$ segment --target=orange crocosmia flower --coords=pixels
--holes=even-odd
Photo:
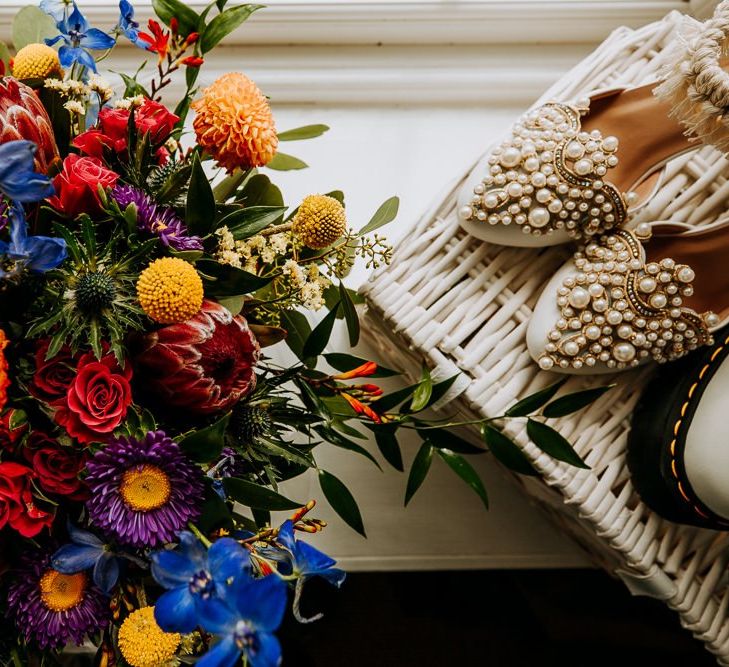
[[[373,375],[377,370],[378,367],[376,363],[371,361],[368,361],[363,364],[349,371],[344,372],[334,376],[334,379],[340,380],[351,379],[361,377],[365,377]]]
[[[139,32],[139,40],[147,44],[147,50],[158,54],[161,61],[167,56],[170,36],[169,32],[165,32],[161,26],[157,21],[150,19],[148,23],[148,28],[152,34]]]
[[[8,375],[8,364],[3,352],[9,341],[6,336],[4,331],[0,328],[0,412],[4,408],[7,402],[7,389],[10,384],[10,381]]]
[[[382,423],[381,417],[367,405],[357,399],[342,391],[341,395],[358,414],[363,414],[369,418],[374,422],[379,424]]]

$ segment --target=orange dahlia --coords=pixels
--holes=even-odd
[[[198,142],[204,150],[214,157],[220,165],[230,172],[237,168],[246,169],[263,166],[274,157],[278,143],[274,120],[267,99],[253,81],[242,73],[228,73],[219,78],[209,87],[204,90],[202,97],[191,105],[197,115],[193,123]]]
[[[0,410],[1,412],[7,402],[7,389],[10,383],[8,375],[8,364],[3,352],[4,348],[8,345],[8,340],[4,331],[0,328]]]

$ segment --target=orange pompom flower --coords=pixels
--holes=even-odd
[[[215,158],[218,164],[230,172],[237,168],[244,169],[263,166],[274,157],[278,144],[278,139],[272,114],[267,99],[252,80],[240,73],[229,73],[224,75],[203,91],[203,96],[191,105],[197,114],[193,124],[199,145]]]
[[[6,336],[4,331],[0,328],[0,412],[4,408],[7,402],[7,389],[10,383],[8,375],[8,364],[3,352],[9,341]]]

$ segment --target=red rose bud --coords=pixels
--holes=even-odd
[[[68,388],[75,376],[76,362],[67,346],[63,347],[54,357],[46,361],[45,357],[50,343],[50,339],[45,339],[38,342],[35,354],[35,372],[29,385],[29,389],[32,396],[49,404],[65,396]]]
[[[349,371],[332,376],[334,379],[343,380],[369,376],[375,373],[378,367],[376,363],[368,360],[367,362]]]
[[[182,65],[190,67],[200,67],[204,62],[203,58],[195,56],[188,56],[180,61]]]
[[[57,194],[48,200],[51,205],[69,217],[74,218],[81,213],[87,213],[92,215],[101,211],[101,204],[98,191],[99,186],[110,188],[114,186],[119,176],[114,172],[106,168],[98,158],[92,157],[83,157],[76,154],[70,154],[65,158],[62,171],[52,180]]]

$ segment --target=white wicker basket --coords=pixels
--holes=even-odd
[[[553,375],[540,371],[526,350],[525,327],[544,284],[563,261],[570,248],[522,249],[492,246],[467,235],[457,223],[456,196],[461,177],[399,245],[391,265],[377,272],[362,290],[368,302],[364,333],[380,350],[384,361],[416,375],[424,360],[439,378],[462,373],[453,401],[466,413],[478,418],[497,415],[516,400],[556,380]],[[578,415],[558,421],[556,425],[592,468],[583,471],[555,461],[528,442],[523,424],[514,424],[511,433],[543,476],[518,479],[526,491],[608,571],[621,577],[633,593],[658,597],[680,614],[682,624],[704,643],[722,665],[729,665],[729,592],[725,573],[729,554],[729,534],[676,525],[659,518],[644,505],[633,490],[625,458],[626,438],[631,411],[651,370],[616,375],[617,387]],[[637,85],[655,80],[665,58],[664,52],[686,18],[674,12],[663,20],[638,30],[618,29],[593,53],[560,80],[539,100],[575,98],[593,89],[619,84]],[[672,162],[658,196],[640,213],[640,219],[675,219],[698,225],[710,223],[726,211],[729,201],[729,163],[714,149],[706,147]],[[604,381],[592,378],[572,378],[566,388],[572,391]]]

